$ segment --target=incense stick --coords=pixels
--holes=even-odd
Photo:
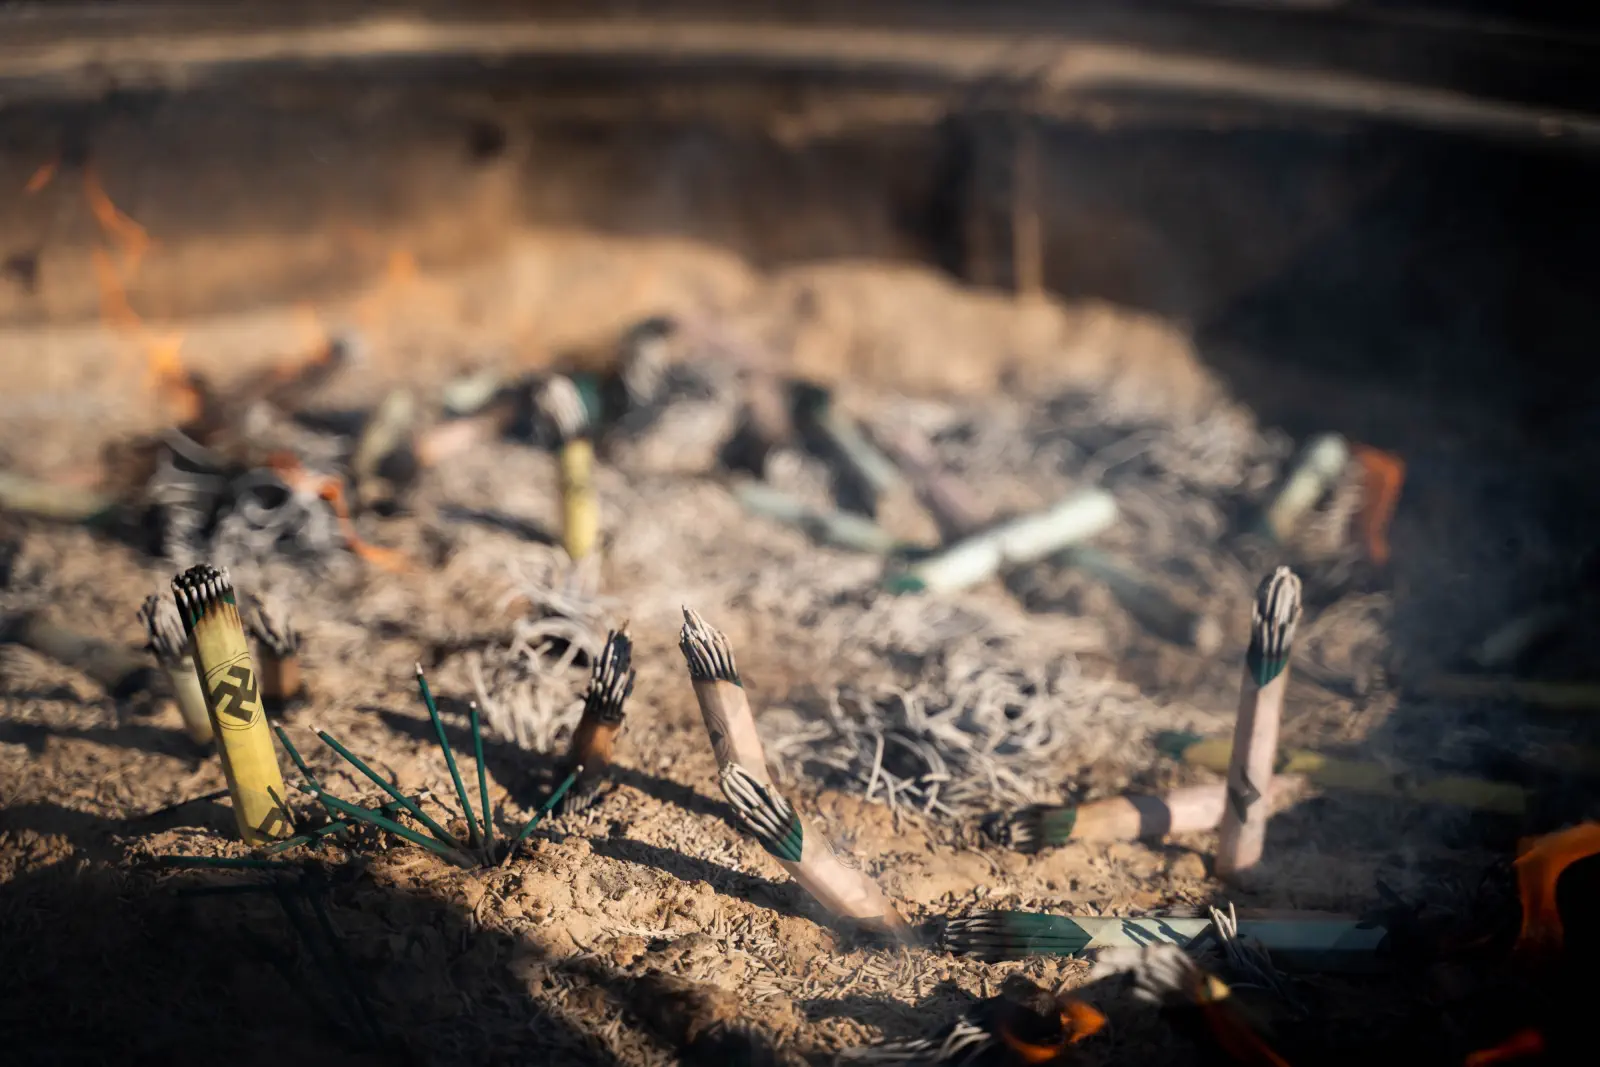
[[[536,399],[537,407],[548,423],[557,440],[564,517],[563,544],[569,557],[575,561],[587,557],[594,548],[599,536],[599,508],[592,480],[594,453],[591,437],[592,425],[581,395],[570,378],[556,374],[546,381]]]
[[[469,833],[469,844],[479,844],[480,836],[471,802],[461,777],[433,696],[427,682],[422,666],[419,662],[415,667],[418,685],[433,726],[455,789],[463,810]]]
[[[1227,801],[1220,826],[1216,868],[1220,877],[1232,877],[1255,866],[1261,859],[1270,807],[1266,797],[1271,788],[1294,633],[1301,614],[1301,587],[1299,579],[1286,567],[1279,567],[1259,586],[1252,614],[1252,628],[1227,779]]]
[[[557,805],[583,772],[584,768],[580,765],[573,768],[530,819],[526,822],[517,836],[511,843],[500,864],[502,868],[506,867],[517,850],[545,816]]]
[[[286,702],[300,695],[304,688],[298,658],[300,635],[294,626],[286,604],[279,602],[270,602],[259,596],[247,595],[242,617],[247,630],[257,643],[260,657],[260,680],[262,698],[277,702]]]
[[[854,861],[841,856],[823,836],[808,829],[789,803],[777,793],[728,640],[686,606],[680,644],[719,768],[719,782],[740,823],[781,863],[792,878],[835,917],[852,921],[905,942],[914,941],[914,933],[873,882]]]
[[[611,631],[599,657],[594,661],[581,719],[572,737],[567,756],[567,770],[581,766],[586,770],[567,794],[561,808],[563,814],[575,813],[591,807],[609,772],[616,740],[625,719],[625,704],[633,689],[636,673],[631,666],[632,645],[625,622],[619,630]]]
[[[290,835],[293,821],[284,805],[286,790],[273,746],[233,588],[227,573],[202,563],[177,576],[172,583],[176,601],[200,671],[212,722],[240,833],[247,844],[256,845]]]
[[[1107,528],[1116,518],[1117,508],[1109,492],[1091,488],[1069,497],[1046,511],[1015,518],[971,536],[888,576],[885,586],[895,592],[954,592],[984,581],[1001,570],[1046,558]]]
[[[1220,824],[1226,801],[1226,788],[1221,782],[1178,789],[1163,795],[1129,795],[1113,797],[1076,806],[1041,806],[989,819],[983,826],[985,833],[999,844],[1023,852],[1035,852],[1071,841],[1132,841],[1214,829]],[[1274,777],[1268,803],[1274,810],[1291,795],[1299,781],[1281,776]]]
[[[485,855],[492,859],[495,841],[495,829],[492,815],[491,802],[487,780],[487,768],[484,758],[479,706],[476,701],[470,701],[469,706],[470,722],[474,745],[474,754],[482,811]]]
[[[173,602],[158,595],[148,596],[139,612],[139,617],[146,630],[148,647],[171,684],[178,709],[188,735],[196,744],[207,745],[213,740],[213,730],[203,690],[182,621]]]
[[[1164,942],[1195,950],[1220,937],[1212,918],[1168,916],[1128,917],[1092,916],[1066,916],[1015,911],[995,911],[949,921],[941,940],[941,948],[955,954],[976,956],[990,961],[1020,959],[1035,955],[1075,956],[1100,949],[1133,947]],[[1379,964],[1388,932],[1381,924],[1354,918],[1309,917],[1302,919],[1240,919],[1237,933],[1262,945],[1276,964],[1298,968],[1324,970],[1366,970]]]

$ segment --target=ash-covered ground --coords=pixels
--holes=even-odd
[[[1019,968],[1045,985],[1086,983],[1088,964],[1050,959],[987,965],[924,949],[881,949],[837,933],[770,856],[729,822],[677,638],[685,604],[730,636],[762,733],[792,797],[918,922],[1000,906],[1103,916],[1190,913],[1214,903],[1361,914],[1381,904],[1378,881],[1412,899],[1481,873],[1525,827],[1515,819],[1311,789],[1271,824],[1264,870],[1247,891],[1209,876],[1214,834],[1110,845],[1069,844],[1032,857],[997,847],[977,830],[978,816],[1027,804],[1153,791],[1213,778],[1157,752],[1157,732],[1231,730],[1254,585],[1278,561],[1296,566],[1308,586],[1282,742],[1415,771],[1520,774],[1563,730],[1505,709],[1403,698],[1396,674],[1445,661],[1451,641],[1496,618],[1517,575],[1476,575],[1454,593],[1439,576],[1470,572],[1476,545],[1526,521],[1504,513],[1464,530],[1442,512],[1401,508],[1390,568],[1371,566],[1350,529],[1355,486],[1335,487],[1294,544],[1275,550],[1243,534],[1300,445],[1230,401],[1175,332],[1104,308],[1026,304],[963,292],[920,272],[853,265],[760,275],[724,261],[607,244],[590,248],[566,290],[536,253],[523,253],[520,293],[464,278],[472,300],[402,301],[428,328],[371,330],[375,355],[329,387],[328,405],[363,407],[403,380],[425,398],[484,351],[458,339],[494,336],[494,310],[518,301],[583,314],[582,277],[634,277],[642,260],[657,269],[608,315],[665,310],[701,324],[679,375],[686,384],[653,427],[618,443],[597,471],[604,546],[592,596],[564,558],[556,461],[548,452],[508,439],[426,470],[399,515],[359,517],[363,537],[406,554],[411,568],[390,574],[339,550],[303,558],[230,552],[234,584],[292,605],[309,693],[278,717],[329,791],[356,800],[377,792],[313,735],[325,728],[403,789],[452,802],[454,791],[412,679],[414,663],[427,668],[458,757],[471,764],[466,701],[484,705],[491,794],[502,834],[516,830],[546,795],[581,705],[587,652],[627,619],[639,668],[611,792],[583,815],[549,819],[508,867],[467,872],[401,842],[294,854],[326,871],[328,909],[388,1038],[417,1061],[653,1063],[826,1056],[845,1046],[932,1033]],[[353,1046],[339,1022],[349,994],[327,987],[271,896],[175,897],[174,888],[260,876],[157,871],[151,856],[242,854],[225,801],[182,803],[224,787],[218,759],[187,741],[174,714],[119,702],[72,670],[8,645],[0,674],[0,1030],[26,1063],[226,1057],[245,1062],[379,1062]],[[1093,542],[1222,626],[1222,649],[1205,655],[1146,633],[1098,582],[1048,561],[958,594],[895,595],[881,589],[882,559],[816,544],[802,532],[743,511],[715,457],[736,423],[750,359],[832,381],[836,402],[871,427],[915,426],[993,515],[1024,513],[1096,484],[1117,498],[1119,521]],[[77,527],[18,521],[0,606],[132,646],[142,598],[165,590],[176,565]],[[148,409],[95,421],[42,416],[7,427],[8,456],[41,472],[67,470],[103,440],[154,422]],[[1400,1024],[1416,1004],[1318,979],[1302,990],[1330,1052]],[[1193,1052],[1146,1012],[1104,995],[1112,1027],[1073,1051],[1086,1063],[1184,1062]],[[283,336],[232,322],[194,326],[186,349],[224,381],[235,352],[271,352]],[[820,507],[833,503],[829,465],[793,446],[773,456],[768,480]],[[880,521],[909,542],[936,536],[909,492],[883,500]],[[1417,588],[1476,606],[1446,623],[1418,622]],[[335,455],[351,442],[296,426],[283,432],[311,453]],[[568,329],[549,313],[538,357],[521,350],[501,363],[546,361]],[[1464,460],[1449,475],[1469,497],[1492,475]],[[59,343],[90,361],[105,343],[87,330]],[[707,1039],[743,1027],[737,1051]]]

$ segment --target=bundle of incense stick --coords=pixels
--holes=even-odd
[[[24,612],[8,618],[0,617],[0,643],[19,644],[82,673],[104,687],[114,699],[123,700],[149,689],[156,673],[144,656],[136,652],[93,637],[77,633],[50,622],[40,612]]]
[[[209,744],[213,738],[213,729],[202,685],[193,657],[189,639],[175,605],[170,599],[151,594],[139,610],[139,617],[146,630],[149,649],[168,678],[186,731],[193,741],[201,745]]]
[[[720,772],[720,784],[741,823],[784,867],[787,873],[832,914],[909,943],[915,934],[858,864],[840,855],[821,834],[808,826],[776,790],[727,638],[686,607],[680,642]]]
[[[1350,451],[1345,439],[1337,434],[1325,434],[1312,440],[1300,455],[1285,482],[1261,516],[1262,531],[1280,543],[1289,540],[1305,516],[1317,503],[1339,477],[1349,461]]]
[[[594,460],[590,415],[582,397],[573,382],[565,376],[555,375],[545,382],[537,397],[537,406],[554,433],[558,447],[563,505],[563,544],[569,557],[575,561],[587,557],[594,548],[599,536],[599,507],[592,480]]]
[[[1294,776],[1315,786],[1416,803],[1440,803],[1511,815],[1521,815],[1529,809],[1529,792],[1516,784],[1455,776],[1419,779],[1379,764],[1339,759],[1308,750],[1288,750],[1280,754],[1275,766],[1275,777]],[[1153,738],[1156,749],[1187,764],[1226,774],[1231,762],[1232,744],[1230,738],[1203,738],[1192,734],[1164,732]]]
[[[941,939],[941,948],[954,954],[975,956],[990,961],[1021,959],[1034,955],[1073,956],[1100,949],[1132,947],[1167,942],[1195,951],[1221,937],[1212,918],[1167,916],[1128,918],[1096,916],[1069,916],[1013,911],[998,911],[950,920]],[[1370,970],[1382,965],[1389,930],[1379,924],[1363,919],[1321,916],[1300,918],[1240,919],[1236,934],[1253,940],[1266,950],[1275,964],[1305,970],[1346,971]]]
[[[615,743],[624,723],[625,704],[633,689],[636,673],[631,666],[631,642],[625,622],[619,630],[611,631],[599,657],[594,661],[581,719],[571,741],[563,774],[569,774],[579,767],[585,769],[567,793],[559,809],[560,815],[579,812],[593,805],[609,773]]]
[[[986,834],[998,844],[1023,852],[1035,852],[1072,841],[1124,841],[1159,838],[1173,834],[1213,830],[1220,824],[1226,801],[1226,788],[1221,782],[1178,789],[1163,795],[1122,795],[1075,806],[1037,806],[1007,815],[993,816],[982,825]],[[1275,811],[1288,801],[1300,783],[1297,779],[1275,776],[1269,794],[1269,804]]]
[[[300,635],[294,626],[286,604],[268,601],[258,596],[248,596],[243,619],[249,633],[257,640],[260,657],[260,686],[263,699],[282,703],[301,695],[304,687],[298,657]]]
[[[1091,488],[1071,496],[1045,511],[1012,519],[971,536],[886,577],[886,587],[895,592],[956,591],[984,581],[1003,569],[1044,559],[1107,528],[1116,519],[1117,507],[1109,492]]]
[[[1220,825],[1216,869],[1220,877],[1231,877],[1251,868],[1261,860],[1270,805],[1267,795],[1271,788],[1294,633],[1301,614],[1301,583],[1287,567],[1278,567],[1259,587],[1253,608],[1252,628],[1227,779],[1227,800]]]
[[[202,563],[173,578],[173,592],[196,660],[241,836],[249,844],[254,845],[289,836],[293,823],[286,805],[286,793],[231,581],[226,572]]]

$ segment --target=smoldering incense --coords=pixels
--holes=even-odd
[[[1228,877],[1253,867],[1261,859],[1270,807],[1266,796],[1271,789],[1292,642],[1301,611],[1301,582],[1287,567],[1279,567],[1260,584],[1253,607],[1251,635],[1227,780],[1227,799],[1220,826],[1216,866],[1219,876]]]
[[[286,790],[271,738],[232,583],[226,572],[202,563],[175,577],[172,584],[179,612],[192,645],[241,835],[253,846],[290,835],[293,820],[283,805]]]
[[[139,612],[139,618],[146,631],[147,645],[168,678],[186,731],[194,743],[208,745],[213,739],[213,730],[203,688],[191,653],[189,640],[174,601],[157,595],[147,597]]]

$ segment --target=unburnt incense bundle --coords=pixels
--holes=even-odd
[[[1015,911],[995,911],[949,921],[940,946],[953,954],[974,956],[991,961],[1021,959],[1034,955],[1074,956],[1096,950],[1172,942],[1193,952],[1222,937],[1211,917],[1154,916],[1127,918],[1100,916],[1066,916]],[[1388,932],[1384,926],[1362,919],[1318,916],[1302,918],[1239,919],[1236,933],[1261,945],[1276,964],[1297,969],[1337,971],[1371,970],[1380,964]]]
[[[1275,765],[1275,777],[1292,776],[1301,778],[1318,787],[1398,800],[1410,803],[1438,803],[1512,815],[1522,815],[1530,805],[1528,791],[1512,783],[1453,776],[1421,778],[1375,763],[1340,759],[1309,750],[1288,750],[1280,753]],[[1156,749],[1187,764],[1226,774],[1231,761],[1232,743],[1228,737],[1204,738],[1193,734],[1166,732],[1155,735]]]
[[[1261,859],[1270,807],[1267,796],[1271,788],[1294,633],[1301,614],[1301,587],[1299,579],[1286,567],[1279,567],[1260,584],[1252,611],[1252,626],[1226,787],[1228,796],[1220,826],[1216,866],[1219,876],[1229,877],[1253,867]]]
[[[9,618],[0,617],[0,643],[17,643],[80,672],[104,687],[113,698],[122,700],[148,689],[156,675],[144,657],[136,652],[93,637],[77,633],[50,622],[40,612],[26,612]]]
[[[631,665],[632,647],[626,622],[620,630],[610,632],[600,655],[593,663],[582,716],[570,743],[564,775],[581,766],[585,771],[574,783],[560,806],[561,814],[577,813],[592,805],[609,772],[616,740],[624,723],[626,702],[633,689],[636,673]]]
[[[151,594],[139,610],[139,618],[146,630],[148,647],[169,680],[186,732],[195,743],[205,745],[212,741],[214,733],[203,689],[190,647],[190,642],[175,604],[170,599]]]
[[[1127,795],[1103,799],[1076,806],[1039,806],[992,818],[984,824],[985,833],[999,844],[1023,852],[1033,852],[1075,841],[1126,841],[1160,838],[1172,834],[1211,830],[1220,825],[1226,801],[1226,788],[1221,782],[1178,789],[1163,795]],[[1276,776],[1270,789],[1269,805],[1276,808],[1292,793],[1296,780]]]
[[[285,789],[237,605],[235,592],[227,573],[202,563],[173,578],[173,592],[196,660],[241,836],[248,844],[255,845],[289,836],[292,826]]]
[[[539,391],[536,401],[538,409],[547,422],[557,442],[563,505],[563,544],[569,557],[576,561],[589,555],[596,545],[599,535],[599,507],[592,480],[594,461],[591,420],[582,396],[570,378],[556,374],[548,379]]]
[[[298,656],[300,636],[294,625],[286,604],[248,595],[243,620],[250,634],[257,642],[260,655],[260,674],[261,694],[264,699],[279,702],[287,701],[301,694],[303,687]]]
[[[690,609],[685,608],[680,643],[719,767],[720,784],[741,823],[799,884],[832,914],[909,942],[914,936],[908,925],[856,863],[840,855],[817,831],[810,829],[774,787],[773,780],[728,640]]]

